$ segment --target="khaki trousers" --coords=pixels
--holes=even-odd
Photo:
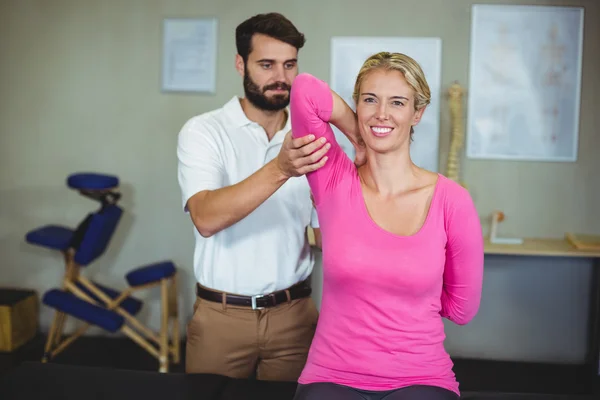
[[[192,318],[187,327],[186,360],[186,373],[206,373],[217,374],[235,378],[249,378],[255,373],[258,380],[285,381],[292,381],[296,382],[305,364],[318,319],[318,312],[312,299],[308,297],[281,304],[274,307],[256,310],[250,308],[219,303],[197,298]]]

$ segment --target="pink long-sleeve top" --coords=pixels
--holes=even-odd
[[[321,228],[323,252],[323,290],[320,316],[306,365],[298,383],[330,382],[366,390],[387,390],[414,385],[438,386],[459,393],[459,385],[452,370],[453,364],[444,347],[445,334],[442,316],[458,324],[466,324],[475,316],[480,304],[483,268],[483,239],[479,217],[469,193],[459,185],[439,174],[426,219],[421,229],[412,236],[400,236],[384,230],[373,221],[367,212],[356,167],[337,143],[329,122],[333,106],[332,94],[326,83],[308,74],[299,74],[292,85],[290,110],[293,136],[298,138],[313,133],[317,138],[325,137],[332,146],[325,166],[307,176],[315,201]]]

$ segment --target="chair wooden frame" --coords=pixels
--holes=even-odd
[[[159,372],[165,373],[169,371],[169,362],[176,364],[180,363],[180,348],[179,319],[177,295],[177,271],[170,277],[148,284],[126,288],[117,298],[113,299],[108,296],[91,281],[84,277],[80,273],[81,266],[74,261],[74,250],[70,249],[64,252],[66,270],[62,289],[71,293],[83,300],[95,305],[100,306],[117,313],[124,318],[125,322],[119,331],[136,343],[159,361]],[[161,325],[158,335],[120,306],[122,302],[135,292],[152,288],[160,285],[161,295]],[[47,362],[61,352],[87,331],[92,324],[85,322],[69,336],[63,338],[63,331],[67,315],[63,312],[56,310],[49,330],[42,362]],[[105,304],[98,302],[75,284],[80,284]]]

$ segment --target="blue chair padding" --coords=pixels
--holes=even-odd
[[[67,179],[67,184],[70,188],[82,190],[100,190],[113,188],[118,186],[120,180],[116,176],[94,173],[77,173],[70,175]]]
[[[130,286],[139,286],[161,280],[161,279],[171,277],[175,272],[175,265],[170,261],[166,261],[162,262],[156,263],[138,268],[130,272],[125,276]]]
[[[82,241],[74,257],[75,262],[82,266],[86,266],[103,254],[111,239],[123,212],[119,206],[115,205],[108,205],[98,212],[93,214],[90,221]]]
[[[72,229],[66,227],[55,225],[47,225],[31,231],[26,234],[26,240],[28,243],[62,251],[67,250],[71,242],[74,232]]]
[[[42,302],[48,306],[87,322],[91,324],[96,325],[108,331],[113,333],[119,330],[122,326],[124,322],[124,318],[115,312],[106,309],[95,305],[81,299],[71,293],[57,289],[53,289],[45,293]]]
[[[130,296],[120,303],[120,307],[132,315],[136,315],[140,310],[143,304],[142,301]],[[112,299],[116,299],[121,293],[105,286],[103,286],[95,282],[92,282],[98,289],[105,293],[108,297]],[[105,304],[102,300],[98,298],[95,294],[90,291],[82,284],[79,282],[75,282],[76,286],[96,301],[97,301],[101,304]]]

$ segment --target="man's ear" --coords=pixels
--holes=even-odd
[[[235,67],[239,74],[243,77],[245,72],[245,64],[243,58],[238,54],[236,54],[235,59]]]

